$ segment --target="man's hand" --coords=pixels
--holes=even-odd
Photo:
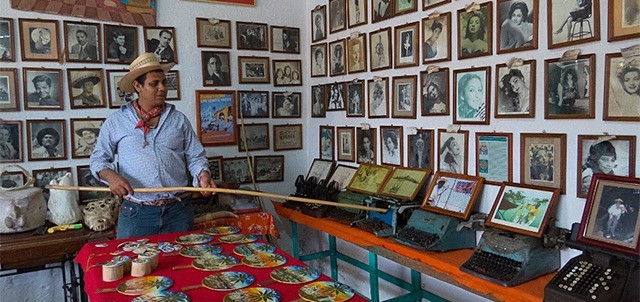
[[[215,182],[211,177],[209,172],[205,171],[203,171],[198,175],[199,185],[202,188],[217,188],[217,186]],[[206,191],[202,191],[201,194],[206,197],[213,195],[215,192]]]
[[[104,169],[97,174],[104,180],[108,183],[111,193],[118,196],[125,196],[129,194],[133,194],[134,192],[133,188],[130,185],[128,181],[117,173],[112,170],[108,169]]]

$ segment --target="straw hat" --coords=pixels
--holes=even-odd
[[[136,92],[134,88],[133,83],[135,79],[151,71],[157,70],[159,69],[165,72],[169,71],[176,63],[161,64],[155,54],[151,53],[143,53],[132,62],[129,67],[129,71],[118,83],[118,87],[122,90],[126,92]]]
[[[72,83],[73,88],[82,88],[83,86],[86,82],[91,82],[95,85],[100,82],[100,78],[95,74],[88,73],[79,77],[75,80]]]
[[[95,125],[91,123],[89,123],[89,126],[86,126],[75,130],[75,132],[78,136],[82,136],[82,132],[86,131],[90,131],[94,133],[97,137],[99,135],[100,127]]]

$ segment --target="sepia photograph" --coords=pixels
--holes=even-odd
[[[312,42],[320,41],[326,39],[327,35],[326,5],[321,5],[314,8],[311,12],[311,19],[313,21],[311,25],[312,35]]]
[[[637,38],[640,38],[640,4],[634,0],[610,0],[608,3],[608,41],[613,41]]]
[[[62,97],[63,92],[62,87],[63,78],[61,69],[51,69],[29,68],[24,67],[23,70],[23,75],[25,103],[25,110],[63,110]]]
[[[322,77],[327,76],[327,43],[320,43],[322,44],[311,45],[311,77]]]
[[[521,156],[520,179],[520,183],[560,189],[563,195],[566,191],[566,143],[567,135],[559,133],[520,133],[520,152]]]
[[[492,35],[493,19],[492,10],[493,2],[485,2],[480,5],[480,9],[467,12],[465,9],[458,10],[458,58],[463,59],[491,55],[492,53]]]
[[[67,69],[69,88],[69,94],[71,98],[71,109],[97,108],[106,107],[105,96],[105,83],[102,69],[90,69],[86,68],[78,69],[72,69]]]
[[[301,86],[303,83],[302,77],[301,60],[272,60],[273,66],[274,86]]]
[[[76,62],[100,63],[102,59],[102,52],[100,23],[89,23],[85,22],[79,23],[64,20],[64,29],[66,56],[68,62]]]
[[[333,33],[347,29],[346,28],[346,18],[347,20],[346,11],[346,0],[329,0],[329,27],[330,33]]]
[[[441,68],[434,72],[424,71],[420,72],[421,78],[421,86],[420,90],[421,96],[421,116],[435,116],[442,115],[446,116],[450,114],[449,85],[449,68]]]
[[[266,123],[258,123],[256,124],[248,124],[238,125],[238,152],[252,151],[259,150],[270,150],[269,133],[269,125]]]
[[[560,59],[551,59],[545,60],[545,82],[547,86],[545,90],[545,119],[593,119],[595,115],[595,54],[579,55],[576,60],[570,60],[564,61]]]
[[[270,66],[269,57],[243,56],[238,56],[238,65],[239,83],[243,84],[248,83],[256,83],[269,84],[271,83],[270,76]]]
[[[431,63],[445,61],[449,61],[451,58],[451,13],[447,12],[436,17],[430,17],[422,19],[422,63]]]
[[[348,22],[348,27],[351,28],[366,24],[367,24],[368,12],[368,0],[347,0]]]
[[[496,66],[496,93],[495,118],[535,118],[535,70],[536,64],[535,60],[528,60],[523,62],[520,66],[509,67],[505,64],[500,64]]]
[[[372,18],[372,23],[376,23],[390,18],[394,16],[394,8],[392,0],[371,0],[372,4],[371,12]]]
[[[104,36],[103,34],[105,51],[105,63],[120,64],[130,64],[138,55],[138,28],[130,26],[120,26],[105,24],[104,27]]]
[[[327,100],[326,87],[325,85],[315,85],[311,87],[311,102],[312,100],[311,109],[311,117],[313,118],[326,117]]]
[[[356,37],[351,37],[347,39],[348,51],[348,73],[354,73],[367,71],[366,46],[366,34],[361,34]]]
[[[394,118],[402,118],[415,119],[417,110],[416,98],[417,84],[417,76],[413,75],[414,76],[403,76],[393,77],[392,80],[393,91],[391,116]]]
[[[337,132],[336,136],[338,148],[337,149],[337,160],[344,161],[355,162],[356,158],[355,140],[355,128],[346,126],[347,127],[337,127]]]
[[[347,83],[347,102],[348,104],[346,112],[346,117],[364,117],[364,101],[364,81],[359,81],[355,82],[353,81]]]
[[[420,40],[419,29],[419,23],[417,22],[416,22],[394,27],[395,46],[394,55],[394,68],[399,68],[416,66],[420,63],[419,56],[419,52],[420,46],[418,41]]]
[[[377,133],[376,128],[363,129],[362,127],[356,127],[356,141],[357,163],[365,163],[376,164],[377,137]]]
[[[389,84],[388,77],[381,78],[379,77],[374,77],[374,79],[368,81],[368,88],[369,92],[368,95],[369,99],[367,109],[368,107],[368,118],[385,118],[389,116]]]
[[[380,126],[380,136],[382,140],[382,143],[380,147],[381,160],[381,164],[387,165],[398,166],[403,166],[403,126]]]
[[[387,69],[392,67],[392,51],[391,28],[387,27],[370,33],[369,39],[370,43],[369,50],[370,48],[370,61],[371,71]]]
[[[271,26],[271,52],[280,53],[287,53],[300,54],[300,39],[299,28],[275,26]]]
[[[89,158],[95,147],[97,142],[97,138],[100,132],[100,128],[104,122],[105,118],[72,118],[70,121],[72,140],[71,139],[72,154],[72,158]]]
[[[231,48],[231,21],[225,20],[206,18],[196,18],[197,40],[197,47]]]
[[[624,59],[621,53],[614,54],[606,54],[605,65],[605,84],[603,120],[608,121],[631,121],[640,122],[640,91],[640,59]]]
[[[329,43],[329,52],[328,54],[330,59],[329,61],[330,69],[329,67],[330,76],[342,75],[346,74],[345,60],[345,40],[341,39],[336,41]]]
[[[240,117],[245,118],[269,118],[269,93],[266,91],[238,91],[237,93],[240,101],[238,105],[239,106],[238,110]]]
[[[456,132],[449,132],[445,129],[438,129],[438,171],[448,172],[460,174],[466,174],[468,165],[468,149],[469,131],[465,130]]]

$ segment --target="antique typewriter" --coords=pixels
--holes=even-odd
[[[326,185],[326,180],[323,179],[318,182],[315,187],[311,189],[308,197],[313,199],[324,200],[330,200],[333,196],[337,194],[338,188],[338,183],[334,181]],[[322,218],[326,216],[326,212],[332,208],[331,206],[311,203],[305,203],[300,207],[303,214],[318,218]]]
[[[365,215],[364,211],[361,210],[343,207],[333,207],[327,211],[326,218],[344,224],[351,225],[354,221],[363,219]],[[340,192],[335,195],[335,199],[330,200],[340,203],[358,205],[364,205],[366,199],[369,195],[349,191],[345,190]]]
[[[296,192],[290,196],[300,197],[311,198],[313,190],[315,189],[318,183],[318,179],[312,176],[306,179],[303,175],[298,175],[295,182]],[[296,210],[301,211],[301,207],[305,204],[303,202],[293,201],[289,200],[282,204],[284,207]]]
[[[458,218],[434,213],[416,208],[411,214],[406,226],[400,229],[391,239],[420,250],[427,250],[446,251],[450,250],[475,247],[476,239],[476,234],[475,230],[460,227],[464,222]]]
[[[407,223],[408,218],[411,214],[411,210],[419,207],[419,204],[405,203],[393,198],[379,196],[369,196],[365,199],[365,203],[368,207],[387,208],[387,212],[383,213],[375,211],[367,211],[366,218],[352,222],[352,226],[356,227],[374,234],[379,237],[388,237],[394,235],[399,225],[401,227]]]

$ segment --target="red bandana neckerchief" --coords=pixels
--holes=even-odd
[[[150,130],[149,124],[149,120],[160,115],[163,112],[165,105],[158,106],[151,109],[150,111],[146,112],[140,106],[137,100],[133,102],[133,104],[135,109],[140,118],[134,129],[141,128],[145,136]]]

